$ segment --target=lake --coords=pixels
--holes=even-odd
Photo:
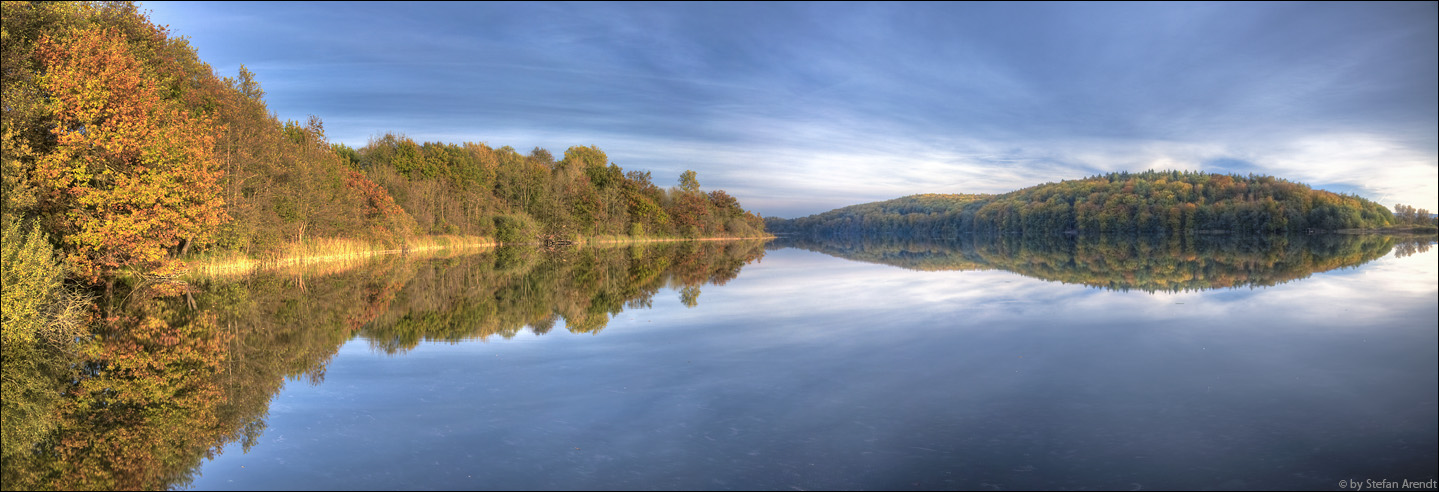
[[[7,486],[226,489],[1341,489],[1353,482],[1434,480],[1439,456],[1439,254],[1432,241],[1370,236],[1327,236],[1316,238],[1025,239],[935,241],[783,239],[774,241],[692,242],[542,252],[514,247],[438,259],[389,258],[356,268],[278,273],[203,282],[187,289],[136,288],[117,310],[129,323],[106,337],[116,361],[105,373],[104,405],[77,409],[55,452],[24,464],[7,463]]]

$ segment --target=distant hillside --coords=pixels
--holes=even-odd
[[[851,206],[796,219],[766,218],[766,230],[775,233],[822,235],[897,235],[915,237],[950,237],[967,233],[1143,233],[1221,231],[1225,232],[1270,233],[1382,228],[1395,224],[1395,216],[1387,207],[1354,195],[1333,193],[1275,177],[1252,175],[1245,176],[1173,171],[1148,171],[1139,173],[1124,172],[1039,185],[1000,195],[925,194]]]

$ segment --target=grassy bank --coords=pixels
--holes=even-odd
[[[398,254],[430,256],[467,250],[491,248],[500,244],[489,238],[473,236],[440,235],[413,238],[400,247],[348,239],[312,239],[285,245],[280,253],[262,258],[254,258],[238,252],[231,252],[196,255],[185,259],[187,266],[184,278],[244,275],[255,272],[297,268],[308,270],[344,270],[378,257]],[[672,238],[603,235],[577,238],[574,245],[616,245],[661,242],[749,240],[771,239],[775,236],[744,237]],[[518,244],[541,245],[537,241]]]
[[[364,262],[376,257],[399,254],[429,254],[450,251],[487,248],[495,246],[495,242],[488,238],[473,236],[441,235],[412,238],[400,247],[348,239],[329,238],[311,239],[285,245],[279,253],[261,258],[256,258],[237,252],[198,255],[186,259],[187,267],[186,277],[200,277],[241,275],[261,271],[326,264],[338,266]]]
[[[1439,234],[1439,225],[1399,225],[1390,227],[1371,229],[1344,229],[1335,232],[1347,234],[1380,234],[1403,235],[1434,235]]]
[[[762,240],[776,238],[772,235],[767,235],[760,237],[711,237],[695,238],[647,237],[643,236],[639,237],[619,235],[597,235],[599,236],[581,237],[576,243],[582,245],[609,244],[625,244],[659,242],[707,241],[752,240]]]

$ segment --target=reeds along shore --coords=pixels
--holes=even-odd
[[[280,253],[264,258],[252,258],[238,252],[216,255],[201,255],[187,260],[185,277],[223,277],[244,275],[260,271],[282,270],[291,268],[309,271],[343,271],[377,257],[400,254],[428,257],[492,248],[502,244],[492,239],[478,236],[441,235],[413,238],[399,246],[372,243],[349,239],[311,239],[286,245]],[[607,235],[581,238],[571,243],[577,246],[617,245],[659,242],[753,240],[770,239],[774,236],[753,237],[656,238]]]
[[[335,238],[307,240],[288,244],[282,248],[281,252],[264,258],[253,258],[238,252],[187,259],[187,277],[203,277],[243,275],[259,271],[276,270],[288,268],[309,268],[319,265],[331,265],[342,270],[353,264],[364,262],[375,257],[399,254],[436,254],[445,252],[488,248],[497,245],[492,239],[475,236],[461,236],[445,235],[413,238],[398,246]]]

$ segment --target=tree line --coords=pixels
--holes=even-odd
[[[1405,224],[1423,227],[1431,230],[1439,226],[1439,222],[1434,213],[1426,209],[1411,206],[1403,204],[1396,204],[1394,208],[1395,220],[1396,224]]]
[[[383,134],[357,149],[327,141],[322,120],[279,121],[267,108],[254,74],[242,66],[235,77],[218,77],[186,41],[151,23],[132,3],[38,3],[4,2],[3,220],[39,224],[78,278],[97,284],[123,270],[166,276],[183,267],[176,259],[201,250],[235,251],[258,257],[277,252],[283,244],[322,236],[400,245],[415,235],[458,234],[492,237],[504,242],[532,241],[541,234],[691,237],[763,235],[763,221],[722,190],[703,191],[691,170],[672,188],[655,183],[650,173],[619,168],[594,146],[572,146],[557,159],[540,147],[525,154],[480,143],[416,142],[402,135]]]
[[[1121,172],[1044,184],[998,195],[915,195],[892,200],[856,205],[796,219],[766,218],[766,229],[778,233],[830,235],[865,235],[880,234],[922,237],[955,237],[961,234],[1165,233],[1231,232],[1238,233],[1277,233],[1386,228],[1398,223],[1395,214],[1379,204],[1355,195],[1333,193],[1275,177],[1249,174],[1245,176],[1183,171],[1146,171],[1137,173]]]

